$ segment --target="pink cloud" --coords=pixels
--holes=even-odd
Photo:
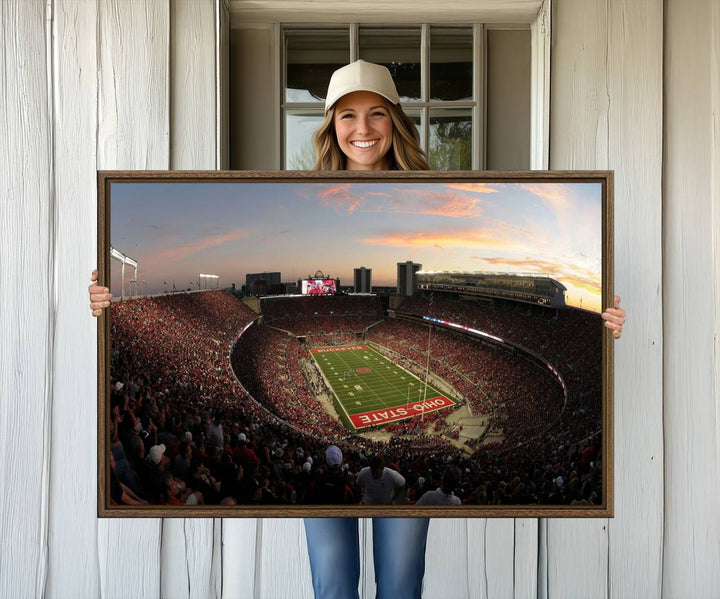
[[[470,198],[459,193],[447,193],[439,191],[430,192],[421,190],[406,190],[402,196],[391,203],[389,208],[390,212],[431,215],[455,218],[466,218],[479,217],[482,213],[481,200],[477,198]]]
[[[482,215],[481,199],[454,192],[432,191],[421,189],[410,189],[404,188],[400,194],[396,196],[382,192],[373,191],[365,194],[359,193],[353,184],[338,184],[324,189],[320,192],[319,197],[321,204],[338,212],[344,212],[351,214],[357,210],[362,209],[380,212],[384,210],[395,213],[419,214],[457,218],[467,218],[478,217]],[[382,200],[392,197],[396,198],[386,205]],[[381,200],[380,203],[374,202],[376,198]]]
[[[498,190],[485,183],[478,183],[469,182],[465,183],[451,183],[446,185],[447,189],[452,189],[460,191],[483,194],[492,193],[498,193]]]
[[[319,196],[322,205],[331,208],[337,212],[346,212],[350,214],[365,204],[365,200],[362,196],[352,193],[352,184],[339,184],[339,185],[323,189]]]
[[[178,244],[172,247],[161,251],[145,262],[145,270],[150,270],[155,268],[160,265],[181,261],[201,251],[241,238],[247,234],[246,230],[240,229],[207,236],[197,241],[182,244]]]
[[[279,237],[283,235],[287,235],[289,232],[288,230],[284,230],[278,232],[263,239],[263,242],[267,243],[273,241]]]

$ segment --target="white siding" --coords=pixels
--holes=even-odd
[[[258,519],[258,541],[255,565],[255,592],[257,597],[271,597],[279,599],[310,599],[313,595],[312,591],[308,556],[303,521],[294,517],[293,519]]]
[[[47,571],[47,520],[49,503],[51,386],[53,369],[52,350],[55,322],[52,238],[55,198],[52,182],[52,139],[45,21],[44,0],[2,4],[0,10],[0,62],[3,66],[0,86],[0,328],[0,506],[0,597],[38,597],[44,588]]]
[[[223,101],[215,39],[226,39],[227,4],[223,1],[9,0],[0,3],[1,57],[0,110],[0,428],[0,597],[105,597],[311,597],[303,524],[298,520],[98,520],[96,516],[95,322],[88,314],[85,286],[95,260],[95,169],[100,168],[215,168],[222,156]],[[425,597],[717,597],[720,593],[720,453],[720,358],[720,3],[701,0],[554,0],[552,26],[550,168],[609,168],[615,170],[615,285],[630,315],[624,338],[615,345],[615,518],[596,520],[433,520],[428,541]],[[364,567],[361,588],[373,589],[371,560]]]
[[[662,236],[662,107],[663,1],[642,2],[628,1],[608,3],[609,46],[608,63],[608,91],[610,99],[608,114],[608,167],[615,170],[615,288],[630,316],[629,327],[621,342],[615,344],[615,518],[608,522],[609,560],[609,592],[612,597],[661,596],[662,589],[661,567],[663,540],[663,412],[662,405],[663,383],[659,374],[663,369]]]
[[[263,520],[251,519],[225,519],[223,523],[222,566],[222,595],[223,599],[229,599],[261,596],[256,590],[255,573],[258,566],[257,537],[257,529]]]
[[[75,0],[55,2],[53,10],[55,184],[56,198],[55,240],[56,288],[54,295],[57,323],[54,349],[51,472],[50,496],[54,498],[49,515],[49,573],[47,596],[52,598],[91,597],[100,595],[100,573],[98,560],[97,477],[96,378],[87,374],[96,371],[96,320],[87,318],[89,274],[96,264],[96,138],[98,107],[97,5]]]
[[[452,588],[458,599],[470,597],[468,585],[469,579],[468,563],[471,555],[468,543],[470,528],[467,520],[463,519],[442,520],[432,519],[429,525],[426,553],[426,572],[434,571],[436,576],[426,576],[423,585],[424,597],[427,599],[447,596],[447,589]],[[484,524],[488,520],[480,520]]]
[[[663,489],[662,352],[662,232],[661,228],[662,126],[662,49],[663,5],[661,1],[553,1],[554,14],[553,27],[551,107],[551,168],[608,168],[615,171],[615,289],[630,317],[623,339],[615,345],[615,519],[594,521],[550,520],[547,527],[548,597],[652,597],[661,595],[660,562],[662,553]]]
[[[169,42],[170,64],[170,168],[174,170],[187,169],[204,170],[217,168],[216,136],[217,132],[216,124],[218,120],[216,96],[217,92],[215,9],[214,0],[172,0],[170,4],[170,38]]]
[[[720,390],[717,386],[719,363],[717,351],[718,315],[718,269],[717,252],[719,233],[717,214],[720,198],[718,163],[720,147],[718,49],[720,42],[720,6],[714,1],[667,2],[666,72],[666,104],[664,210],[665,402],[665,492],[666,510],[663,564],[663,591],[669,597],[717,597],[720,584],[720,433],[717,422],[720,411]]]

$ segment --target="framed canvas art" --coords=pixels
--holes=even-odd
[[[98,173],[100,282],[112,289],[113,302],[99,320],[98,417],[98,515],[108,517],[282,517],[315,516],[610,517],[613,513],[612,339],[599,314],[612,303],[612,172],[260,172],[102,171]]]

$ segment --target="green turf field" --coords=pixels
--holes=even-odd
[[[424,382],[367,346],[355,346],[350,348],[331,348],[311,350],[311,354],[331,387],[337,399],[336,407],[345,424],[355,429],[397,421],[455,405],[455,400],[428,384],[426,395]]]

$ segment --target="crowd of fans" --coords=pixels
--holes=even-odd
[[[329,439],[341,437],[347,433],[346,429],[326,411],[311,393],[311,388],[300,364],[303,353],[298,339],[261,324],[254,324],[240,338],[232,351],[232,362],[233,368],[241,383],[250,395],[286,422],[290,423],[305,433],[312,436],[324,436]]]
[[[317,341],[318,335],[329,336],[342,336],[358,332],[383,319],[382,309],[379,297],[370,295],[342,296],[309,296],[289,298],[266,298],[261,301],[264,322],[268,325],[291,332],[299,336],[311,335]]]
[[[320,333],[308,333],[306,337],[306,342],[309,347],[317,348],[318,347],[329,347],[355,344],[359,340],[356,333],[341,333],[328,334]]]
[[[430,347],[429,370],[447,380],[467,402],[474,414],[495,414],[495,427],[503,428],[503,434],[509,439],[525,439],[541,431],[559,416],[564,404],[564,395],[562,389],[549,370],[543,369],[519,355],[474,340],[465,335],[437,327],[430,328],[427,324],[395,318],[386,321],[368,332],[367,339],[389,348],[420,365],[427,365],[427,352]]]
[[[333,295],[329,296],[277,297],[261,298],[261,309],[267,323],[277,319],[310,317],[317,315],[328,315],[332,313],[340,315],[363,315],[372,316],[377,320],[382,320],[383,314],[379,298],[374,295]]]
[[[486,332],[521,346],[546,359],[561,372],[570,391],[576,401],[599,397],[601,391],[602,377],[599,360],[602,342],[602,321],[599,314],[577,309],[552,310],[519,303],[510,303],[510,309],[493,309],[479,303],[460,299],[452,294],[435,293],[419,293],[407,300],[397,309],[398,313],[416,316],[430,316]]]
[[[407,484],[394,501],[413,504],[427,491],[441,487],[441,476],[450,462],[459,467],[460,474],[454,493],[464,504],[526,503],[597,503],[602,488],[600,442],[592,433],[598,429],[599,402],[585,354],[600,335],[600,325],[577,311],[565,311],[556,319],[532,317],[526,314],[482,309],[472,304],[433,297],[433,314],[512,339],[556,364],[566,378],[572,400],[563,412],[561,390],[551,376],[538,376],[538,368],[523,359],[434,327],[430,333],[431,371],[448,382],[476,410],[494,409],[503,434],[501,443],[480,446],[469,456],[438,433],[448,432],[441,412],[386,426],[391,440],[379,443],[347,432],[315,399],[325,390],[307,355],[307,346],[295,337],[255,322],[238,338],[238,333],[259,316],[225,291],[208,291],[114,302],[112,306],[110,423],[108,430],[112,449],[111,496],[114,503],[193,504],[300,504],[328,502],[326,490],[329,475],[343,481],[342,502],[358,503],[361,496],[355,477],[376,453],[384,455],[386,465],[402,474]],[[428,327],[394,318],[368,329],[367,338],[413,363],[426,364]],[[381,320],[373,308],[352,305],[359,297],[274,299],[261,305],[266,324],[292,319],[290,302],[301,300],[345,300],[344,316]],[[420,315],[429,307],[427,298],[414,298],[397,311],[409,315]],[[344,459],[340,471],[325,460],[329,444],[338,445]],[[354,325],[345,330],[340,313],[340,334],[355,335]],[[583,348],[562,341],[566,339],[581,340]],[[588,383],[586,392],[572,387]],[[302,310],[316,308],[307,301]]]

